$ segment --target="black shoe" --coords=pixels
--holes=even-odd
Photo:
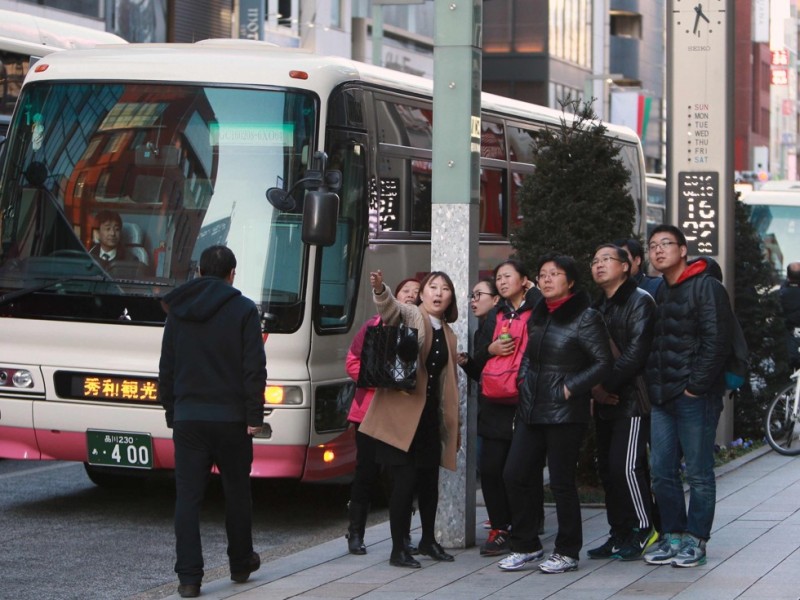
[[[231,571],[231,580],[237,583],[243,583],[247,582],[251,573],[256,571],[260,568],[261,562],[260,557],[256,552],[252,552],[248,562],[247,570],[241,571]]]
[[[411,536],[407,534],[404,540],[404,545],[407,552],[411,555],[418,555],[419,553],[418,547],[412,543]]]
[[[177,591],[181,598],[197,598],[200,594],[200,584],[179,584]]]
[[[440,544],[436,542],[432,542],[429,546],[424,545],[420,542],[419,549],[419,553],[422,555],[427,556],[436,561],[453,562],[454,558],[451,554],[446,553]]]
[[[368,554],[364,543],[362,537],[355,533],[349,533],[345,536],[348,543],[348,550],[350,554],[359,555],[363,555]]]
[[[408,568],[420,568],[421,564],[415,559],[404,549],[396,552],[394,550],[391,554],[389,563],[393,566]]]

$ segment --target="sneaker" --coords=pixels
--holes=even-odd
[[[706,564],[706,541],[697,538],[689,534],[685,534],[682,540],[682,543],[678,552],[670,563],[674,567],[694,567]]]
[[[606,559],[610,558],[622,548],[623,540],[615,534],[613,532],[610,536],[602,545],[587,551],[587,556],[591,559]]]
[[[525,566],[525,564],[542,558],[544,554],[542,548],[536,551],[528,553],[520,553],[514,552],[499,562],[498,566],[501,570],[512,571],[518,570]]]
[[[510,542],[507,531],[498,529],[492,529],[486,542],[480,547],[480,556],[497,556],[509,553],[510,551]]]
[[[487,520],[483,522],[483,528],[487,530],[491,530],[492,528],[490,520],[487,519]]]
[[[578,560],[573,558],[556,553],[552,553],[549,558],[538,565],[538,567],[543,573],[554,574],[577,570],[578,566]]]
[[[632,560],[637,560],[642,557],[648,548],[656,542],[658,538],[658,534],[654,529],[642,530],[635,527],[626,540],[618,550],[612,554],[612,558],[625,561]]]
[[[681,536],[677,534],[665,533],[655,548],[644,554],[644,561],[649,564],[658,565],[670,564],[673,558],[677,555],[682,543]]]

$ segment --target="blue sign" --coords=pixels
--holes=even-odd
[[[239,0],[239,39],[264,40],[265,5],[265,0]]]

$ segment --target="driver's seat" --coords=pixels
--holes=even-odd
[[[140,226],[135,223],[124,223],[122,227],[121,236],[121,240],[125,247],[127,253],[131,256],[137,259],[147,267],[150,263],[148,252],[144,246],[144,234]]]

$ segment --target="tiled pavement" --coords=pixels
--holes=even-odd
[[[624,599],[666,599],[670,598],[712,600],[743,599],[763,600],[800,599],[800,459],[783,457],[764,447],[717,470],[717,508],[707,565],[689,569],[649,566],[642,561],[630,562],[586,559],[584,550],[602,542],[608,530],[603,509],[583,508],[584,547],[578,571],[557,575],[543,575],[533,566],[517,572],[501,572],[497,567],[498,558],[480,557],[477,547],[449,550],[456,558],[454,563],[436,563],[421,556],[422,569],[413,570],[391,567],[388,562],[391,545],[388,522],[366,529],[367,556],[347,555],[344,537],[264,564],[247,584],[233,584],[228,578],[203,583],[201,598],[214,599],[324,600],[337,599],[390,600],[434,599],[438,600],[507,599],[524,598],[528,600],[547,598],[567,600]],[[545,552],[552,550],[555,526],[554,507],[546,508]],[[480,524],[487,518],[484,506],[478,506],[476,523]],[[482,544],[488,533],[479,524],[475,539]]]

